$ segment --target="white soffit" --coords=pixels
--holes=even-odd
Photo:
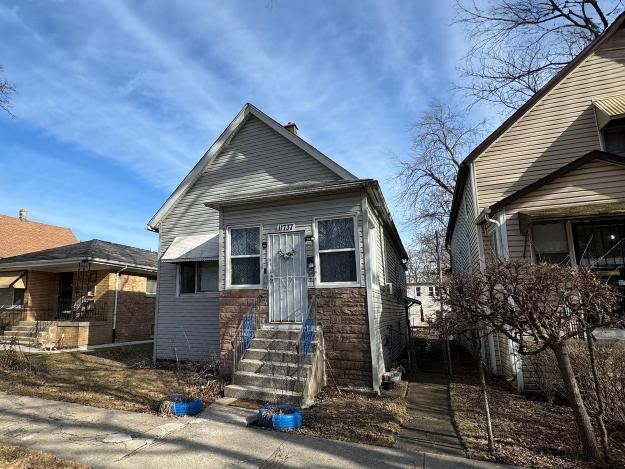
[[[164,254],[161,259],[164,262],[178,262],[208,260],[219,260],[219,232],[211,232],[202,235],[184,236],[176,237]]]

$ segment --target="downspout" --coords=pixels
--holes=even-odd
[[[119,281],[120,273],[127,269],[128,266],[123,267],[123,268],[116,272],[115,285],[115,290],[114,305],[112,323],[112,342],[115,343],[116,337],[116,323],[117,315],[118,297]]]

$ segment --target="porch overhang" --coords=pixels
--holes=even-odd
[[[171,263],[194,261],[219,260],[219,232],[210,232],[202,235],[184,236],[176,237],[162,256],[161,261]]]
[[[12,288],[25,289],[26,287],[25,283],[23,279],[25,271],[10,271],[8,272],[0,272],[0,288]]]
[[[614,203],[590,204],[540,210],[524,211],[518,212],[520,233],[526,234],[530,226],[535,223],[551,221],[572,220],[613,217],[625,217],[625,203],[619,202]]]

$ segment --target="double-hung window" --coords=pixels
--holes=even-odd
[[[357,259],[355,229],[354,218],[341,218],[317,221],[319,264],[319,278],[321,283],[354,283],[358,281],[357,270]]]
[[[260,231],[260,227],[252,227],[250,228],[230,228],[229,284],[232,286],[260,286],[261,282],[260,277],[261,260]]]
[[[179,267],[179,294],[185,294],[218,292],[218,261],[213,260],[208,261],[186,262],[181,263]]]
[[[0,288],[0,307],[10,307],[23,306],[24,302],[24,289],[12,288]]]

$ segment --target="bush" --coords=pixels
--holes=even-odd
[[[625,389],[625,341],[598,340],[595,345],[596,364],[605,406],[605,413],[604,417],[606,424],[613,428],[625,428],[625,400],[623,396]],[[547,350],[533,357],[529,357],[528,363],[535,374],[537,388],[549,401],[559,398],[563,398],[566,394],[555,363],[555,357]],[[580,340],[569,341],[569,350],[573,366],[584,401],[591,415],[596,414],[597,410],[597,402],[588,353],[587,344]]]

